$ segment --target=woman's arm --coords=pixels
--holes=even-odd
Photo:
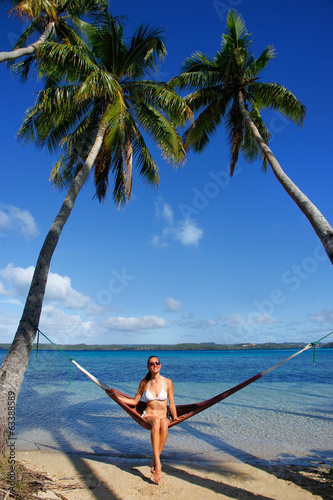
[[[173,384],[171,380],[169,380],[168,383],[168,390],[169,406],[170,412],[173,419],[174,420],[178,420],[177,411],[174,401],[174,393]]]
[[[140,384],[140,385],[136,395],[134,398],[132,398],[125,396],[117,396],[117,399],[122,402],[129,406],[136,406],[139,402],[142,396],[141,383]]]
[[[142,395],[138,394],[133,398],[130,398],[126,396],[121,396],[117,395],[117,399],[122,402],[129,406],[136,406],[140,400]]]

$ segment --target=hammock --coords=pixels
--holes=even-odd
[[[176,425],[214,405],[219,402],[254,382],[283,364],[314,346],[314,352],[313,363],[315,363],[316,348],[320,341],[333,334],[333,331],[321,338],[307,345],[302,349],[268,369],[255,375],[241,383],[207,400],[195,403],[182,405],[176,405],[178,420],[170,423],[169,427]],[[152,426],[141,416],[146,407],[146,403],[141,400],[135,408],[128,405],[119,400],[119,396],[130,397],[125,394],[115,389],[113,389],[98,379],[81,366],[73,359],[71,358],[54,343],[37,327],[27,320],[20,320],[28,323],[36,329],[37,333],[37,337],[36,358],[38,353],[39,334],[43,335],[48,341],[70,360],[70,380],[71,378],[71,369],[73,364],[91,380],[104,390],[109,397],[114,401],[138,423],[144,428],[150,430]]]
[[[301,350],[297,352],[268,369],[255,375],[241,383],[207,400],[190,404],[176,405],[177,413],[179,419],[170,423],[169,427],[176,425],[214,405],[219,402],[240,390],[254,382],[289,360],[293,358],[314,346],[316,346],[316,343],[310,343]],[[95,383],[104,390],[109,397],[114,401],[138,423],[144,428],[150,430],[152,426],[143,418],[141,416],[146,407],[146,403],[144,401],[140,401],[136,407],[132,407],[119,400],[119,396],[123,396],[130,397],[125,394],[115,389],[113,389],[99,380],[77,363],[75,360],[71,359],[71,361],[75,366]]]

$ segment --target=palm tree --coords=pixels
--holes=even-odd
[[[29,67],[33,61],[38,47],[43,43],[51,38],[57,38],[66,39],[68,32],[71,28],[68,21],[75,25],[77,19],[82,17],[87,14],[96,15],[107,8],[107,2],[103,0],[13,0],[11,2],[14,6],[8,13],[21,20],[27,20],[32,22],[19,38],[12,51],[0,52],[0,62],[16,60],[24,56],[28,56],[24,62],[25,74],[26,75]],[[28,44],[28,42],[34,36],[38,36],[38,39]],[[22,73],[24,68],[20,68]]]
[[[53,42],[44,43],[38,50],[41,70],[47,75],[47,86],[39,93],[35,104],[28,112],[18,135],[23,141],[32,141],[40,147],[46,146],[52,151],[62,144],[64,152],[52,171],[51,177],[54,183],[60,187],[70,184],[65,200],[49,231],[39,256],[21,320],[11,347],[0,369],[0,450],[4,452],[6,440],[5,430],[6,406],[5,396],[11,391],[17,396],[20,389],[39,322],[51,259],[62,230],[70,214],[79,192],[93,168],[97,199],[104,200],[108,189],[110,172],[114,179],[113,197],[117,205],[125,204],[131,196],[133,165],[137,167],[144,182],[157,186],[159,181],[158,169],[146,145],[142,132],[146,132],[159,147],[167,160],[176,164],[185,160],[185,154],[180,136],[170,118],[178,124],[184,124],[188,114],[187,107],[179,96],[165,84],[143,79],[155,69],[157,63],[166,53],[160,30],[140,26],[128,42],[124,42],[122,21],[106,15],[102,27],[85,26],[86,43],[61,45]]]
[[[181,74],[170,83],[182,90],[189,89],[193,91],[184,99],[194,112],[201,111],[184,134],[185,149],[193,148],[197,152],[201,152],[209,142],[210,137],[223,121],[226,126],[231,153],[230,174],[232,176],[241,151],[247,161],[252,162],[260,156],[263,160],[263,166],[266,171],[268,162],[277,179],[309,220],[325,249],[328,256],[333,264],[333,228],[315,206],[284,172],[268,145],[270,135],[260,114],[260,110],[269,108],[280,112],[289,119],[301,125],[305,115],[305,108],[288,89],[277,83],[264,83],[260,81],[258,75],[274,57],[274,49],[269,45],[256,60],[251,52],[252,38],[247,31],[243,20],[238,13],[229,11],[227,19],[226,32],[222,37],[222,46],[213,59],[199,52],[197,52],[185,61]]]

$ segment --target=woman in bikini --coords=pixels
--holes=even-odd
[[[164,447],[168,434],[168,429],[171,421],[177,420],[177,412],[174,400],[173,384],[171,380],[160,375],[161,363],[157,356],[151,356],[148,360],[147,368],[149,370],[145,378],[141,380],[136,396],[133,398],[119,397],[125,404],[132,406],[136,406],[142,397],[145,397],[147,405],[142,417],[151,425],[151,439],[154,457],[151,470],[154,475],[154,481],[159,485],[161,481],[161,463],[160,456]],[[169,407],[172,420],[167,416],[167,402],[169,399]]]

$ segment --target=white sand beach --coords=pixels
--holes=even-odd
[[[293,500],[328,499],[332,498],[333,484],[328,477],[328,466],[312,469],[299,466],[285,466],[255,467],[241,462],[235,463],[185,463],[168,461],[163,463],[162,482],[159,486],[153,482],[148,460],[138,459],[111,458],[104,456],[82,454],[72,455],[61,453],[29,452],[18,452],[18,460],[34,471],[45,474],[49,478],[47,490],[38,492],[38,498],[70,500],[134,500],[154,497],[168,499],[172,498],[201,500],[228,499],[232,498],[269,500]]]

